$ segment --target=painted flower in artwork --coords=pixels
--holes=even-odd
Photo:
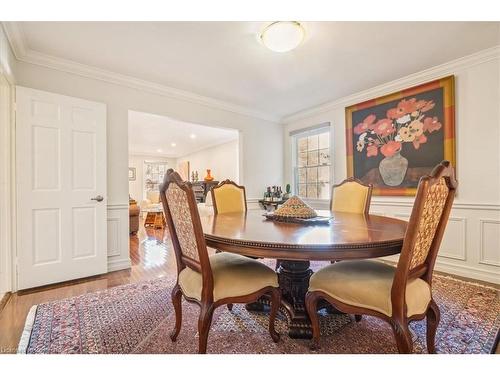
[[[356,143],[356,148],[358,152],[362,152],[366,149],[366,156],[369,157],[377,156],[380,148],[380,153],[386,157],[394,156],[397,152],[401,151],[403,143],[411,143],[416,150],[420,149],[422,144],[427,142],[429,134],[441,129],[442,125],[437,117],[429,117],[424,113],[435,107],[435,103],[431,100],[418,100],[414,98],[400,100],[395,107],[387,110],[385,118],[377,119],[375,114],[370,114],[360,123],[355,126],[353,130],[359,137]]]
[[[382,154],[386,157],[390,157],[395,155],[396,153],[397,152],[401,150],[401,143],[396,141],[390,141],[382,145],[380,150]]]
[[[367,131],[373,129],[373,124],[376,118],[376,116],[372,114],[372,115],[367,116],[362,122],[355,126],[354,131],[355,134],[362,134]]]

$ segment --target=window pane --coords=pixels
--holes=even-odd
[[[307,169],[305,168],[299,168],[298,171],[298,182],[301,183],[306,183]]]
[[[298,195],[302,197],[306,197],[307,195],[307,185],[305,184],[299,184],[298,187]]]
[[[319,164],[322,165],[329,164],[330,162],[330,150],[328,149],[321,149],[319,152]]]
[[[308,139],[308,150],[314,150],[319,148],[318,135],[313,135],[315,136],[309,136]]]
[[[319,148],[321,149],[325,148],[329,148],[330,144],[330,131],[319,134]]]
[[[307,152],[300,152],[298,156],[298,165],[299,167],[308,165],[307,164],[308,156],[307,157]]]
[[[296,148],[294,158],[296,165],[294,165],[294,172],[295,190],[296,194],[305,198],[314,198],[329,199],[331,194],[330,189],[330,172],[333,155],[330,155],[330,130],[324,131],[318,134],[314,134],[316,130],[309,132],[305,132],[294,136]]]
[[[311,168],[307,168],[307,183],[316,183],[318,180],[318,169],[317,167],[313,167]]]
[[[308,152],[307,165],[310,166],[316,166],[318,165],[319,157],[319,151],[315,150],[317,151],[310,151]]]
[[[303,137],[298,139],[298,151],[301,152],[306,152],[307,150],[307,143],[308,145],[307,137]]]
[[[329,182],[330,180],[330,167],[328,166],[320,166],[322,167],[318,167],[318,180],[321,182]]]
[[[318,194],[317,185],[318,184],[308,184],[307,187],[307,197],[310,198],[316,198],[318,197],[317,192]]]
[[[319,188],[318,197],[322,199],[330,199],[331,190],[330,185],[329,183],[319,183]]]

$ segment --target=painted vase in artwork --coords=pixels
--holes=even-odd
[[[385,157],[379,164],[379,169],[382,179],[386,185],[391,186],[399,186],[403,181],[405,177],[407,171],[408,165],[408,160],[399,153],[401,152],[397,152],[393,156]]]
[[[211,169],[208,169],[206,170],[207,174],[204,178],[204,181],[208,181],[206,182],[212,181],[214,180],[213,176],[211,174]]]

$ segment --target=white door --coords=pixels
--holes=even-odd
[[[103,273],[107,272],[106,193],[106,105],[22,87],[16,87],[16,173],[18,289],[24,289]]]

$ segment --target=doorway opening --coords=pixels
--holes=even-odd
[[[168,117],[143,112],[129,111],[128,115],[129,163],[129,201],[131,258],[142,259],[143,267],[158,267],[167,262],[166,246],[156,246],[168,240],[159,194],[159,187],[168,169],[172,168],[178,172],[185,181],[191,181],[197,201],[200,215],[211,214],[213,210],[209,190],[219,182],[228,179],[240,184],[240,135],[238,130],[213,127],[185,122]],[[135,250],[139,254],[132,254]]]

